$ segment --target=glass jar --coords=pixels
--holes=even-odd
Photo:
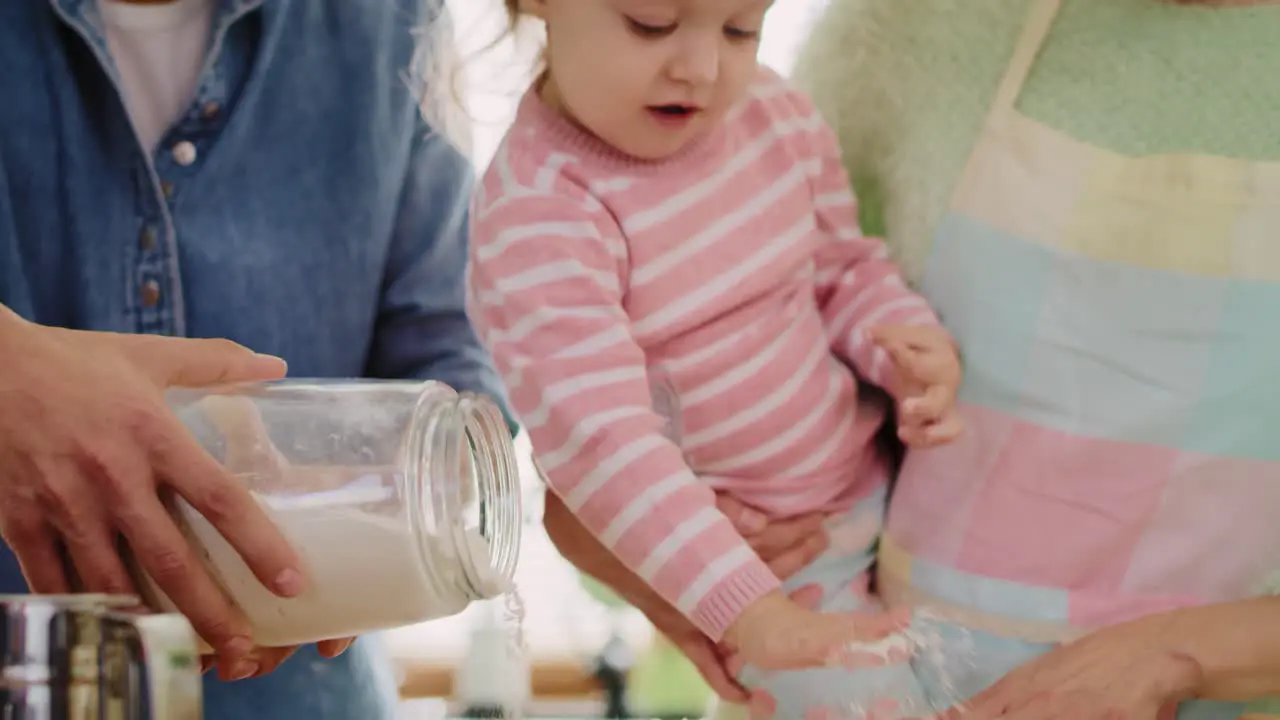
[[[510,589],[519,551],[522,521],[520,488],[512,439],[502,414],[491,400],[430,381],[285,380],[168,392],[168,404],[206,450],[248,488],[300,555],[308,585],[300,596],[280,599],[261,584],[229,544],[194,508],[180,498],[170,500],[170,511],[216,581],[250,621],[256,644],[266,647],[296,645],[418,623],[458,613],[474,601],[496,597]],[[148,604],[162,611],[174,606],[145,574],[136,573],[140,591]]]

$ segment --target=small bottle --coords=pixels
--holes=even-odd
[[[510,589],[518,555],[522,522],[520,489],[513,442],[497,405],[482,396],[457,392],[440,382],[285,380],[168,392],[169,405],[207,451],[251,491],[301,557],[308,588],[296,598],[280,598],[263,586],[222,536],[181,497],[171,500],[170,510],[211,575],[250,621],[256,644],[265,647],[297,645],[413,624],[455,614],[475,601],[497,597]],[[144,600],[157,609],[172,610],[173,605],[144,573],[135,572]]]
[[[511,629],[505,621],[500,606],[491,602],[473,623],[467,652],[454,675],[454,698],[461,708],[459,717],[468,719],[491,718],[521,718],[531,695],[531,680],[528,659],[513,640]]]

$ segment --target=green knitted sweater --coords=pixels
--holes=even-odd
[[[1031,0],[832,0],[798,63],[795,77],[838,131],[862,206],[866,231],[885,236],[910,277],[917,280],[936,225],[965,162],[1027,16]],[[1230,8],[1173,5],[1155,0],[1066,0],[1017,104],[1022,113],[1076,137],[1127,154],[1194,152],[1280,162],[1280,3]]]

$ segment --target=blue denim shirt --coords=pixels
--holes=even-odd
[[[423,122],[407,79],[415,42],[410,30],[440,9],[438,0],[220,0],[197,97],[152,153],[140,146],[121,101],[120,88],[93,0],[3,0],[0,11],[0,302],[35,322],[72,328],[224,338],[285,358],[294,377],[436,377],[460,388],[500,394],[500,383],[464,314],[465,236],[472,173],[468,161]],[[268,678],[233,684],[206,682],[209,720],[391,718],[394,689],[385,657],[366,642],[336,662],[325,662],[309,649]],[[25,590],[8,549],[0,558],[0,593]],[[184,140],[195,146],[195,161],[183,166],[170,149]]]

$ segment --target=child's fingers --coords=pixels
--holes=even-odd
[[[796,655],[806,658],[803,666],[825,665],[838,666],[844,664],[849,657],[879,654],[883,643],[901,628],[886,614],[843,613],[838,615],[824,615],[825,622],[807,629],[802,638],[796,638],[803,650]]]
[[[906,446],[916,448],[929,446],[928,432],[927,426],[921,425],[899,425],[898,439]]]
[[[865,633],[876,627],[887,629],[887,633],[878,637],[851,641],[836,648],[828,660],[829,663],[849,668],[883,666],[908,662],[914,654],[915,648],[910,639],[900,632],[904,626],[900,619],[900,613],[895,612],[878,615],[855,615],[858,622],[864,626],[860,629]]]
[[[899,421],[898,434],[900,440],[908,446],[921,448],[937,446],[954,440],[963,432],[963,422],[953,408],[948,407],[939,418],[925,419],[905,417]]]
[[[963,432],[963,422],[957,413],[950,413],[939,422],[925,428],[924,433],[925,442],[929,445],[945,444],[954,440]]]
[[[941,384],[954,387],[959,381],[960,370],[954,355],[940,350],[921,353],[916,354],[915,370],[921,382]]]
[[[903,630],[909,626],[912,618],[912,609],[903,607],[883,612],[858,612],[850,613],[860,639],[865,642],[878,641]]]
[[[868,669],[904,664],[910,660],[912,656],[903,652],[893,651],[893,654],[880,654],[850,649],[843,649],[832,659],[831,664],[836,665],[848,670]]]
[[[879,346],[887,352],[897,368],[902,379],[909,382],[926,383],[954,384],[958,369],[953,355],[946,347],[924,347],[914,346],[899,340],[889,340]]]
[[[900,338],[888,338],[878,344],[889,354],[891,359],[901,367],[909,367],[914,365],[919,354],[919,350],[915,348]]]
[[[926,448],[948,443],[956,439],[962,433],[964,428],[963,421],[955,413],[949,413],[942,419],[935,422],[900,425],[898,434],[901,441],[911,447]]]
[[[895,343],[903,345],[909,350],[925,352],[932,351],[951,344],[950,336],[941,328],[931,325],[891,325],[873,328],[869,336],[879,344]]]
[[[875,342],[882,345],[895,344],[903,345],[909,349],[921,342],[922,336],[920,332],[922,328],[918,326],[900,325],[883,325],[872,328],[869,332],[870,338]]]
[[[889,358],[896,370],[896,375],[899,384],[898,393],[910,392],[919,384],[921,377],[919,370],[919,355],[902,343],[890,341],[881,345],[882,349],[888,353]]]
[[[947,385],[935,384],[928,387],[922,395],[904,400],[901,405],[901,415],[911,423],[931,423],[940,420],[950,409],[953,403],[952,391]]]

